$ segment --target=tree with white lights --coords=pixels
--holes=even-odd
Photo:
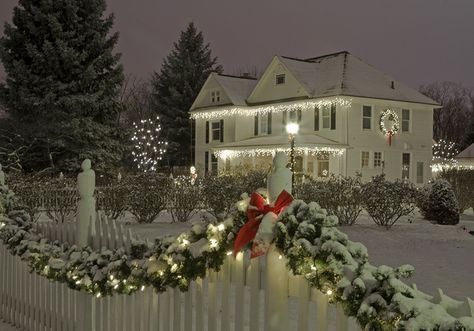
[[[142,170],[143,172],[156,171],[159,162],[163,159],[168,143],[161,139],[161,127],[159,117],[155,119],[145,119],[137,123],[133,123],[134,129],[132,140],[134,147],[132,154],[134,158],[134,161],[137,165],[138,169]]]
[[[433,170],[442,170],[440,169],[455,167],[458,163],[455,157],[459,152],[455,142],[448,141],[441,139],[433,145],[433,153],[432,164]]]

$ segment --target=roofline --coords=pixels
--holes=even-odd
[[[302,59],[286,56],[280,55],[281,57],[286,59],[298,61],[308,63],[312,63],[304,59]]]
[[[241,107],[245,107],[247,106],[242,106],[236,105],[232,103],[228,103],[224,104],[219,104],[217,107],[214,105],[203,107],[198,107],[191,110],[190,108],[189,112],[191,113],[199,111],[201,111],[215,108],[217,110],[222,107],[230,106]]]
[[[257,78],[255,77],[250,76],[246,77],[247,76],[239,76],[227,74],[220,74],[216,72],[215,71],[216,75],[226,77],[241,79],[253,80],[257,80]]]
[[[437,103],[427,103],[414,101],[398,99],[394,99],[377,97],[364,96],[341,93],[342,94],[337,94],[341,96],[354,97],[365,98],[370,99],[383,100],[400,102],[404,102],[418,104],[426,105],[437,106],[434,108],[442,108],[442,105]]]
[[[312,98],[307,96],[303,96],[301,97],[285,98],[281,99],[266,101],[259,102],[255,103],[251,103],[246,100],[247,106],[256,106],[274,103],[284,102],[288,102],[300,100],[313,99],[318,99],[316,98]]]
[[[345,50],[343,51],[341,51],[324,55],[310,58],[305,59],[302,61],[311,62],[318,59],[326,57],[335,56],[342,54],[350,54],[350,52]]]

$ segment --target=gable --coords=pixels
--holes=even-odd
[[[232,104],[232,102],[225,90],[221,85],[217,79],[217,73],[211,73],[201,89],[199,93],[191,107],[190,110],[194,110],[200,108],[219,106],[225,105]],[[211,92],[219,92],[219,101],[212,102],[211,97]]]
[[[247,100],[247,104],[257,104],[280,100],[308,98],[309,94],[305,87],[297,80],[293,74],[285,65],[278,56],[275,56],[270,64],[265,71]],[[285,82],[282,84],[276,84],[276,75],[284,75]]]

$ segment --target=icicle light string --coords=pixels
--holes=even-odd
[[[287,111],[294,111],[299,110],[304,111],[313,110],[316,108],[327,107],[333,104],[346,108],[350,107],[352,103],[352,99],[337,97],[334,98],[330,98],[308,101],[298,101],[290,103],[276,104],[260,106],[236,106],[228,108],[221,108],[213,110],[205,110],[193,111],[191,114],[191,119],[214,119],[233,116],[235,115],[244,116],[250,116],[263,115],[269,113],[277,113]]]
[[[229,150],[218,150],[214,152],[214,155],[222,159],[230,159],[242,157],[269,156],[273,156],[276,152],[282,151],[288,154],[290,153],[290,148],[251,148],[253,149]],[[303,154],[315,156],[315,155],[326,154],[339,156],[344,154],[345,149],[341,148],[325,147],[296,147],[295,150],[296,154],[303,155]]]

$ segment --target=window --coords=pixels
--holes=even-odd
[[[417,182],[418,184],[422,184],[424,181],[424,163],[422,162],[417,162],[417,171],[416,169],[417,173]]]
[[[374,152],[374,168],[383,167],[383,161],[382,152]]]
[[[205,174],[207,175],[209,171],[209,153],[207,150],[205,153],[205,168],[204,166]]]
[[[328,155],[319,155],[318,158],[318,171],[317,176],[320,177],[329,177],[329,159]]]
[[[218,168],[218,159],[214,154],[213,152],[211,155],[211,170],[213,174],[217,174]]]
[[[230,171],[231,169],[231,165],[230,158],[226,158],[225,161],[225,169],[226,171]]]
[[[272,114],[271,112],[267,114],[260,114],[255,116],[254,133],[255,136],[260,135],[264,135],[271,134],[272,132]]]
[[[285,74],[277,74],[276,77],[276,85],[286,84],[285,83]]]
[[[215,103],[220,101],[220,91],[218,90],[214,90],[216,91],[211,91],[211,103]]]
[[[364,168],[369,166],[370,151],[362,151],[361,154],[361,167]]]
[[[410,110],[408,109],[402,109],[402,132],[409,132],[410,130]]]
[[[372,107],[370,106],[365,106],[364,104],[362,112],[362,128],[365,130],[369,130],[371,129],[372,119]]]
[[[212,141],[218,141],[220,140],[221,132],[220,122],[212,122],[211,125],[212,133],[211,138],[212,136]]]
[[[267,134],[268,130],[268,117],[265,115],[261,116],[259,116],[259,133],[260,135],[265,134]]]
[[[330,112],[330,108],[326,106],[325,105],[322,109],[322,126],[324,129],[328,129],[330,128],[331,116]]]
[[[410,176],[410,153],[402,153],[402,179],[405,180],[409,180]]]
[[[301,109],[296,109],[298,110],[284,111],[282,114],[282,132],[286,134],[286,124],[289,123],[296,123],[294,122],[300,123],[302,118],[302,114]]]

